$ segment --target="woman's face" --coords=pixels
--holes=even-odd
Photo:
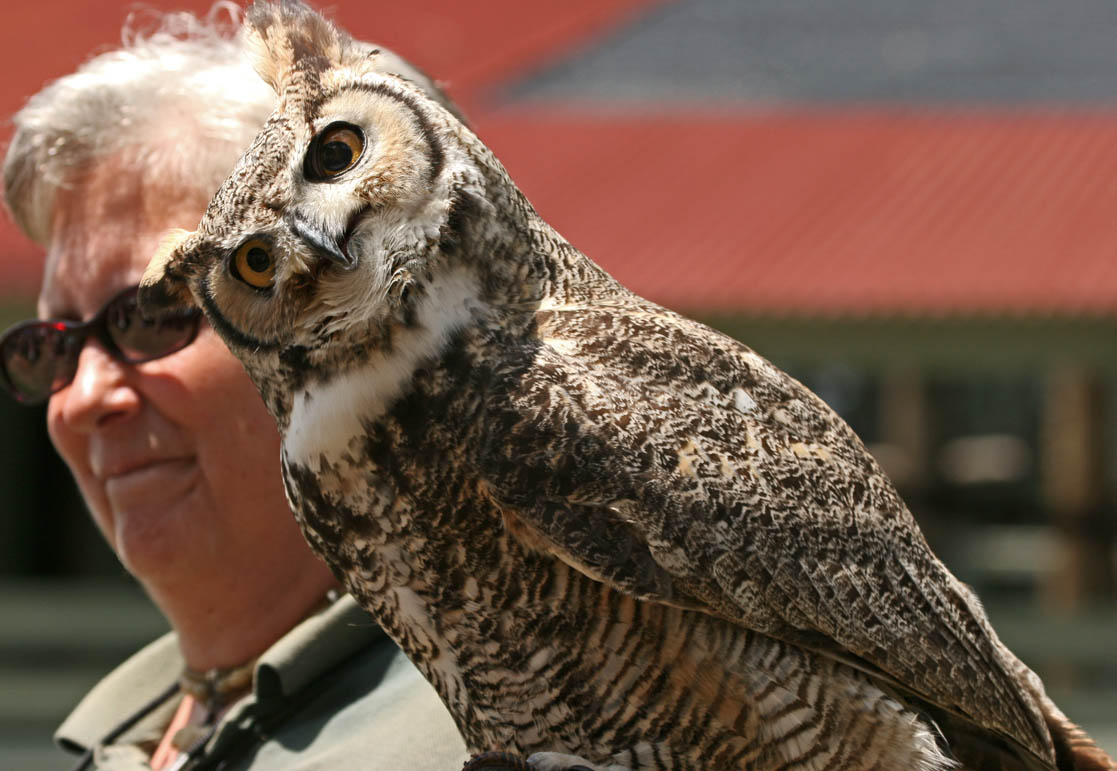
[[[179,352],[135,366],[114,360],[94,338],[85,343],[74,380],[49,400],[48,422],[51,439],[72,471],[97,524],[126,568],[150,588],[174,586],[211,570],[239,581],[268,576],[267,563],[277,561],[294,569],[305,561],[316,562],[303,540],[288,507],[280,478],[278,431],[246,373],[204,322],[195,342]],[[199,195],[184,201],[109,160],[92,169],[77,186],[59,192],[38,313],[44,318],[87,319],[119,291],[137,283],[161,235],[170,227],[194,228],[205,204]]]

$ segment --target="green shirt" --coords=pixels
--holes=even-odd
[[[469,755],[448,713],[430,685],[353,599],[347,596],[295,627],[262,655],[255,668],[253,691],[225,712],[197,759],[185,768],[265,769],[269,771],[406,769],[417,771],[458,771]],[[107,744],[102,739],[178,680],[183,663],[173,632],[142,649],[95,686],[57,730],[54,740],[64,749],[79,754],[93,748],[93,767],[102,771],[138,771],[149,768],[147,761],[182,697],[177,693]]]

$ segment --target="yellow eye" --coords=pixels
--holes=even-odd
[[[305,168],[306,176],[313,180],[323,180],[336,177],[354,166],[360,158],[364,149],[364,139],[360,130],[350,124],[342,123],[333,123],[316,136],[312,142],[306,161]]]
[[[276,264],[272,254],[270,245],[261,239],[250,239],[240,246],[235,253],[233,263],[234,274],[244,282],[256,288],[267,288],[271,286],[274,280]]]

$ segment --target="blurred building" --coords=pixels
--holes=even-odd
[[[367,3],[335,1],[337,20],[358,36],[388,44],[441,79],[544,217],[634,291],[721,328],[802,379],[852,423],[904,493],[936,549],[958,575],[978,588],[1005,640],[1047,678],[1058,701],[1117,753],[1117,580],[1117,46],[1117,6],[1104,0],[990,0],[978,8],[966,0],[580,0],[468,4],[423,0],[368,10]],[[86,517],[42,430],[43,414],[0,403],[0,575],[122,577]],[[116,39],[125,6],[93,12],[74,0],[46,0],[59,17],[81,18],[71,27],[23,26],[44,4],[12,10],[0,55],[19,77],[5,81],[0,103],[9,114],[46,80],[71,70],[86,52]],[[41,259],[7,224],[0,228],[3,322],[30,312]],[[204,11],[207,2],[180,3]]]

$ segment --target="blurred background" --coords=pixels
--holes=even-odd
[[[354,0],[323,6],[354,35],[390,46],[441,80],[544,217],[571,241],[639,293],[730,332],[807,383],[851,423],[895,480],[945,563],[979,592],[1005,642],[1044,678],[1057,704],[1117,754],[1117,78],[1117,5],[1108,0],[938,0],[567,0],[380,3]],[[68,765],[47,746],[52,729],[90,685],[165,625],[103,545],[44,432],[44,413],[0,403],[0,769],[60,769]],[[7,118],[44,84],[117,41],[131,3],[40,0],[6,5],[0,27],[0,114]],[[0,326],[31,314],[43,258],[6,220],[0,228]],[[151,2],[147,8],[207,10],[209,1]]]

